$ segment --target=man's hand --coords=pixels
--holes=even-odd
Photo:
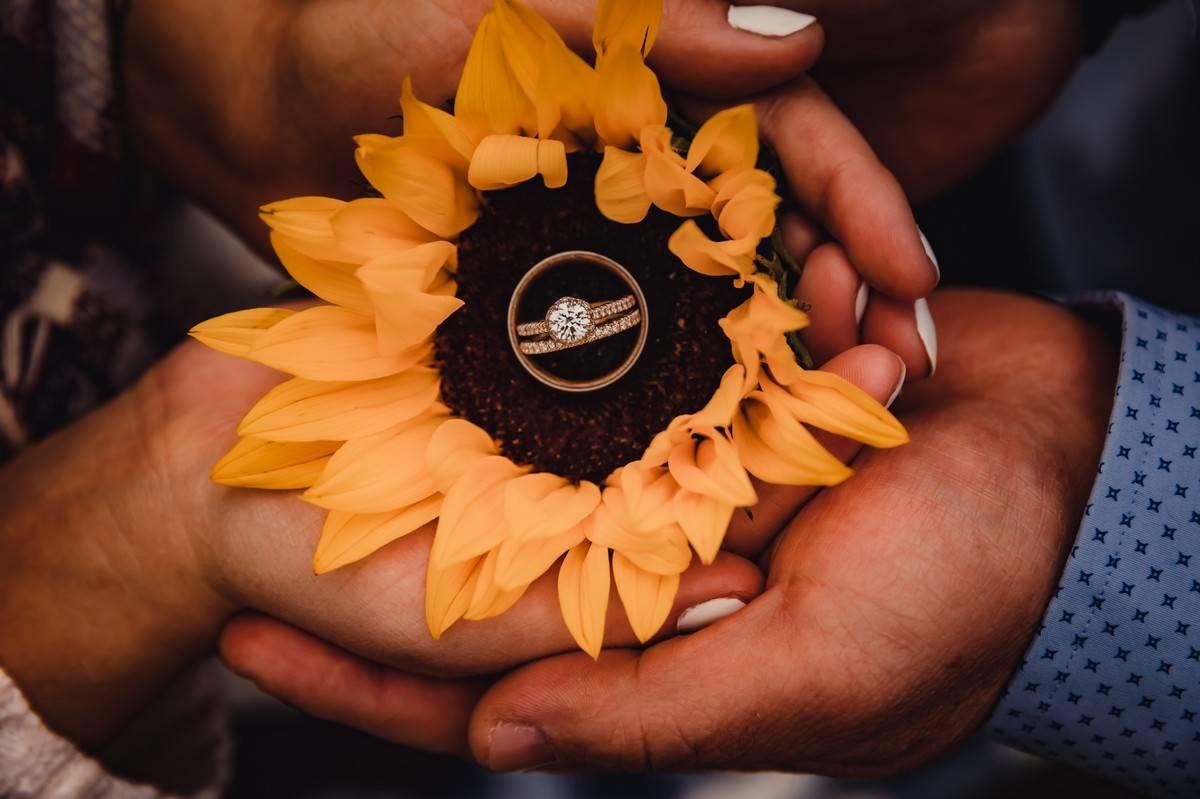
[[[1008,679],[1041,616],[1074,534],[1098,462],[1114,381],[1116,354],[1097,331],[1064,310],[1038,301],[994,293],[948,292],[934,299],[945,346],[943,370],[908,396],[901,410],[913,443],[898,450],[865,453],[848,483],[818,495],[792,520],[772,551],[767,590],[744,610],[691,637],[674,639],[640,652],[607,652],[597,664],[572,654],[529,665],[502,680],[485,694],[471,717],[471,747],[482,763],[498,771],[544,765],[635,769],[774,768],[866,777],[918,765],[954,745],[981,723]],[[764,543],[740,533],[743,548]]]

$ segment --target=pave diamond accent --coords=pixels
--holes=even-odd
[[[537,355],[555,352],[575,347],[617,334],[633,328],[641,323],[641,310],[635,310],[629,313],[607,322],[594,326],[586,336],[573,342],[562,342],[552,337],[533,341],[521,342],[519,347],[521,352],[528,355]]]
[[[557,341],[563,344],[572,344],[582,341],[591,333],[594,325],[591,305],[580,299],[572,297],[566,297],[558,300],[551,306],[546,315],[546,321],[549,334]]]

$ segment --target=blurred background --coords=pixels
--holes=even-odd
[[[1196,7],[1187,0],[1173,0],[1151,14],[1124,22],[1100,54],[1086,61],[1060,99],[1032,131],[965,184],[918,209],[918,217],[940,257],[945,282],[1035,290],[1072,288],[1078,276],[1200,314],[1200,271],[1195,268],[1196,237],[1200,232],[1200,50],[1196,47]],[[480,797],[485,799],[619,796],[700,799],[865,799],[904,798],[999,799],[1003,797],[1127,797],[1129,792],[978,739],[926,769],[880,783],[852,783],[795,775],[648,776],[644,777],[530,775],[493,776],[454,759],[434,758],[395,747],[349,730],[307,718],[265,696],[248,684],[225,673],[231,696],[234,757],[230,796],[251,798]],[[257,304],[280,284],[280,274],[251,254],[209,218],[192,208],[179,208],[164,247],[178,267],[162,271],[172,276],[173,321],[190,324],[238,305]],[[1175,276],[1170,297],[1159,296],[1145,269],[1132,266],[1150,264]]]

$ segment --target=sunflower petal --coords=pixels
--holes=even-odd
[[[259,214],[261,220],[274,232],[285,239],[292,247],[310,258],[338,262],[347,261],[348,257],[335,238],[331,226],[331,218],[347,204],[343,201],[324,197],[304,196],[271,203],[262,207]]]
[[[363,514],[334,511],[328,514],[313,559],[313,567],[316,574],[324,574],[364,558],[390,543],[418,530],[435,519],[440,511],[442,495],[434,495],[400,510],[374,514]]]
[[[511,590],[521,585],[528,585],[550,569],[562,555],[585,540],[584,525],[581,524],[563,533],[554,536],[522,541],[511,538],[505,540],[497,549],[496,583],[503,589]]]
[[[372,318],[334,306],[319,306],[295,313],[272,327],[257,339],[245,357],[284,372],[318,381],[350,381],[367,380],[400,373],[416,365],[428,356],[432,348],[432,342],[424,342],[405,352],[386,354],[380,351]]]
[[[445,163],[464,173],[469,162],[475,146],[454,115],[420,101],[413,92],[411,76],[406,76],[402,83],[401,103],[405,137],[421,141]]]
[[[691,269],[705,275],[717,277],[733,276],[744,278],[756,271],[755,258],[758,242],[752,239],[712,241],[693,220],[688,220],[681,225],[669,239],[668,249]]]
[[[356,160],[361,172],[374,187],[421,227],[443,238],[451,238],[469,227],[478,217],[477,198],[463,176],[455,172],[453,168],[422,149],[418,141],[405,138],[391,139],[359,136]]]
[[[481,620],[500,615],[512,607],[524,594],[528,588],[528,582],[508,589],[502,588],[496,581],[497,550],[493,549],[485,556],[480,568],[480,573],[473,592],[471,601],[463,617],[468,620]]]
[[[612,562],[613,578],[631,626],[639,641],[645,643],[657,633],[670,613],[679,586],[680,578],[678,574],[664,576],[645,571],[620,553],[615,551]]]
[[[672,503],[679,525],[703,564],[711,564],[719,551],[736,506],[713,497],[680,489],[673,498]]]
[[[655,42],[661,22],[662,0],[600,0],[597,10],[593,36],[593,44],[597,55],[603,55],[613,49],[623,45],[631,46],[643,57],[649,53]]]
[[[427,467],[435,485],[440,492],[445,493],[461,479],[466,470],[482,458],[498,455],[498,449],[488,433],[467,420],[451,418],[442,423],[431,439],[425,453]]]
[[[455,115],[480,135],[502,133],[531,135],[537,131],[536,112],[530,99],[522,88],[507,59],[499,23],[494,13],[487,13],[481,20],[476,30],[466,61],[455,99]]]
[[[705,175],[714,175],[730,171],[754,168],[760,150],[754,106],[748,103],[722,110],[708,119],[697,132],[689,148],[687,160],[687,169]]]
[[[224,314],[202,322],[191,329],[189,335],[209,347],[222,353],[238,357],[247,358],[254,345],[274,326],[293,316],[296,312],[288,309],[276,308],[256,308]]]
[[[611,582],[608,548],[585,541],[570,550],[559,572],[558,587],[560,607],[565,624],[578,645],[593,658],[598,658],[603,643],[604,631]]]
[[[708,428],[729,427],[745,393],[745,381],[746,371],[743,365],[735,364],[726,371],[722,378],[718,389],[705,407],[691,417],[690,425],[696,428]]]
[[[432,368],[418,367],[394,376],[360,382],[318,382],[296,377],[273,388],[252,408],[239,425],[239,434],[278,442],[345,441],[375,434],[429,411],[437,399],[439,387],[438,371]]]
[[[657,207],[677,216],[696,216],[707,213],[711,208],[716,195],[702,180],[669,157],[657,152],[648,152],[646,156],[644,180],[646,194]]]
[[[513,534],[513,540],[525,541],[559,535],[581,523],[600,504],[601,492],[595,484],[585,481],[576,485],[559,476],[547,473],[532,473],[509,482],[505,499],[505,515]]]
[[[323,508],[358,513],[380,513],[408,507],[438,493],[430,477],[422,455],[435,431],[445,417],[438,415],[427,415],[409,421],[381,433],[348,441],[331,459],[320,479],[303,495],[306,501]]]
[[[630,46],[622,45],[611,51],[597,64],[597,75],[594,122],[597,133],[604,144],[627,149],[637,142],[642,129],[648,125],[663,126],[667,120],[667,111],[657,77],[645,64],[638,50]]]
[[[354,274],[358,264],[317,260],[294,248],[287,238],[273,231],[270,236],[272,245],[282,265],[296,282],[318,297],[330,303],[348,308],[360,313],[370,313],[371,307],[363,287]]]
[[[562,142],[552,139],[541,139],[505,134],[486,136],[480,143],[471,160],[468,178],[471,185],[480,190],[495,190],[511,187],[541,174],[547,188],[559,188],[565,184],[567,175],[566,151]]]
[[[775,411],[761,394],[755,394],[751,401],[744,403],[733,424],[732,435],[741,461],[747,471],[766,482],[778,485],[830,486],[840,483],[851,475],[851,470],[831,454],[801,425],[786,415],[786,411]]]
[[[427,625],[433,638],[437,640],[456,622],[463,616],[469,605],[480,574],[483,557],[473,559],[443,567],[435,564],[432,559],[427,563],[425,611]]]
[[[872,397],[846,380],[828,372],[803,371],[798,379],[790,384],[786,390],[772,382],[764,382],[764,392],[775,399],[799,422],[879,448],[897,447],[908,442],[908,435],[898,420],[885,408]]]
[[[440,565],[450,565],[482,555],[500,544],[508,534],[509,528],[504,513],[504,506],[507,484],[528,471],[502,456],[488,456],[472,464],[447,491],[430,556],[432,560]]]
[[[360,198],[350,202],[333,215],[330,221],[333,234],[340,248],[346,252],[355,255],[357,263],[363,263],[423,244],[437,240],[437,236],[419,225],[397,207],[383,198]]]
[[[298,489],[310,487],[319,477],[332,455],[342,444],[337,441],[313,441],[293,443],[278,443],[245,436],[212,467],[212,479],[219,484],[234,487],[246,487],[268,489]]]
[[[646,193],[644,178],[646,158],[643,154],[629,152],[608,145],[604,151],[604,157],[595,179],[595,191],[597,207],[606,218],[619,223],[634,224],[642,221],[648,213],[651,203]]]
[[[747,474],[741,464],[735,447],[724,435],[716,434],[702,439],[698,442],[689,440],[677,445],[672,451],[668,461],[668,468],[680,487],[686,490],[714,498],[737,507],[748,507],[757,503],[757,496]]]
[[[622,553],[644,570],[663,575],[682,573],[690,563],[692,555],[685,534],[675,523],[653,530],[636,530],[607,505],[602,505],[590,519],[587,534],[591,541]]]
[[[463,306],[463,301],[454,296],[455,286],[451,282],[446,293],[435,292],[434,286],[441,269],[454,255],[455,245],[444,241],[435,241],[395,253],[368,263],[358,270],[357,275],[364,286],[376,315],[375,321],[379,349],[385,353],[398,353],[406,351],[431,337],[443,321]]]

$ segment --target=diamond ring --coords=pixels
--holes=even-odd
[[[641,312],[636,309],[598,323],[587,312],[588,304],[575,298],[562,298],[553,305],[547,315],[548,336],[532,340],[522,341],[519,346],[522,353],[529,355],[545,354],[583,345],[618,334],[641,324]]]
[[[522,323],[517,326],[517,334],[524,337],[548,334],[561,341],[573,341],[586,334],[585,328],[607,318],[629,311],[637,306],[637,299],[631,294],[616,300],[589,303],[574,297],[564,297],[556,301],[547,312],[545,319],[533,322]]]

